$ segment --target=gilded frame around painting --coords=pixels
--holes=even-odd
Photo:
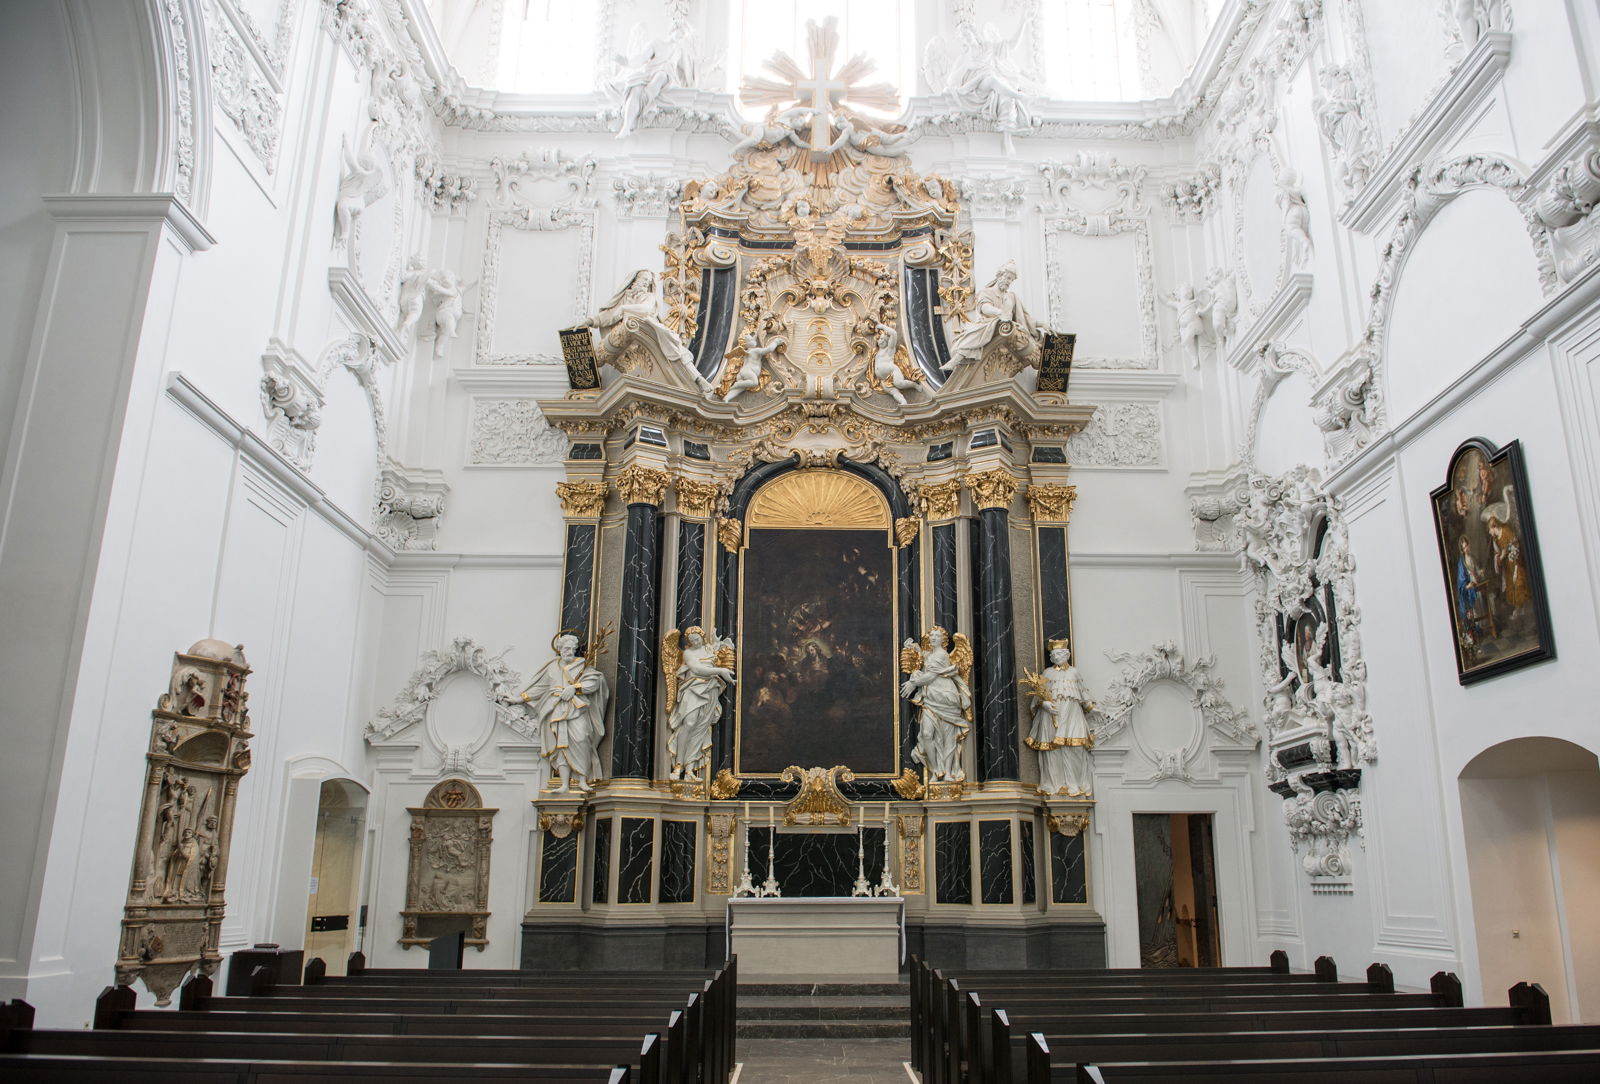
[[[1462,442],[1451,456],[1444,484],[1431,492],[1431,503],[1444,578],[1459,682],[1466,686],[1556,656],[1525,467],[1519,441],[1514,440],[1501,449],[1482,437]]]

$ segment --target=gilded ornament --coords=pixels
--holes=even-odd
[[[748,517],[751,527],[888,527],[891,511],[881,493],[869,482],[840,470],[808,469],[783,475],[761,488],[751,502]]]
[[[1047,814],[1046,820],[1048,829],[1053,832],[1070,837],[1078,836],[1087,829],[1090,821],[1089,814],[1085,811],[1080,812],[1057,814]]]
[[[923,891],[922,876],[922,842],[926,819],[920,814],[897,816],[901,848],[901,864],[902,894],[918,894]]]
[[[551,833],[556,839],[563,839],[582,828],[584,821],[584,815],[581,809],[570,812],[544,812],[539,815],[538,825],[540,830]]]
[[[609,486],[603,481],[596,482],[561,482],[556,485],[556,493],[566,516],[580,518],[597,517],[601,514]]]
[[[732,774],[730,770],[723,768],[717,774],[711,784],[710,791],[712,799],[722,801],[736,798],[742,785],[741,781]]]
[[[732,814],[711,814],[708,818],[708,838],[710,842],[710,857],[707,870],[707,891],[713,894],[727,894],[732,892],[731,864],[732,838],[737,818]]]
[[[931,782],[926,785],[926,799],[930,801],[952,801],[961,799],[964,793],[965,785],[964,781],[948,781],[944,782]]]
[[[1019,486],[1019,480],[1007,470],[996,469],[967,475],[965,481],[979,509],[1008,509]]]
[[[737,553],[743,544],[744,532],[743,524],[736,518],[724,517],[717,520],[717,536],[720,543],[727,552]]]
[[[665,471],[633,464],[624,469],[616,478],[616,489],[624,504],[629,505],[642,503],[660,506],[672,477]]]
[[[1069,522],[1076,495],[1076,487],[1072,485],[1038,484],[1030,484],[1027,489],[1027,499],[1032,517],[1037,521]]]
[[[896,519],[894,528],[897,545],[901,547],[908,546],[919,537],[921,526],[921,520],[915,516]]]
[[[779,778],[784,782],[799,784],[800,790],[796,797],[787,804],[784,811],[784,825],[831,825],[849,827],[853,820],[849,801],[838,790],[840,783],[854,782],[855,775],[848,767],[840,765],[827,769],[819,767],[804,769],[796,765],[791,765],[783,770]]]
[[[678,510],[683,516],[694,519],[709,519],[714,512],[720,488],[714,483],[682,477],[674,478]]]
[[[902,799],[909,801],[920,800],[924,795],[924,787],[920,778],[914,769],[907,768],[902,771],[901,775],[892,781],[891,786]]]
[[[924,483],[919,487],[918,492],[926,518],[931,521],[955,518],[959,512],[960,479],[951,479],[935,483]]]

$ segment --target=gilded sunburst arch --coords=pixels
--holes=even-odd
[[[888,501],[871,483],[852,474],[834,469],[808,469],[788,473],[764,485],[752,498],[747,519],[751,528],[889,528],[893,520]]]

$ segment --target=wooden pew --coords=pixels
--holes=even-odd
[[[1078,1065],[1076,1075],[1077,1084],[1169,1084],[1197,1079],[1224,1081],[1293,1079],[1308,1084],[1398,1084],[1415,1080],[1418,1084],[1464,1084],[1488,1081],[1537,1081],[1541,1084],[1592,1084],[1600,1072],[1600,1048],[1588,1050],[1411,1055],[1368,1058],[1198,1062],[1141,1063],[1134,1062]]]

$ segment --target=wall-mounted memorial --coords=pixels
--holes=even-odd
[[[493,819],[499,809],[484,809],[481,795],[471,783],[452,777],[431,788],[421,807],[407,807],[412,819],[405,909],[401,913],[403,925],[400,943],[405,947],[425,945],[436,937],[459,931],[467,933],[465,943],[482,951],[487,944],[488,899]]]
[[[150,745],[145,760],[145,784],[116,968],[116,985],[127,988],[140,979],[164,1007],[172,992],[192,972],[210,976],[220,959],[218,944],[224,912],[225,883],[238,783],[250,766],[250,733],[245,680],[250,671],[241,647],[207,638],[175,656],[169,686],[152,714]]]

